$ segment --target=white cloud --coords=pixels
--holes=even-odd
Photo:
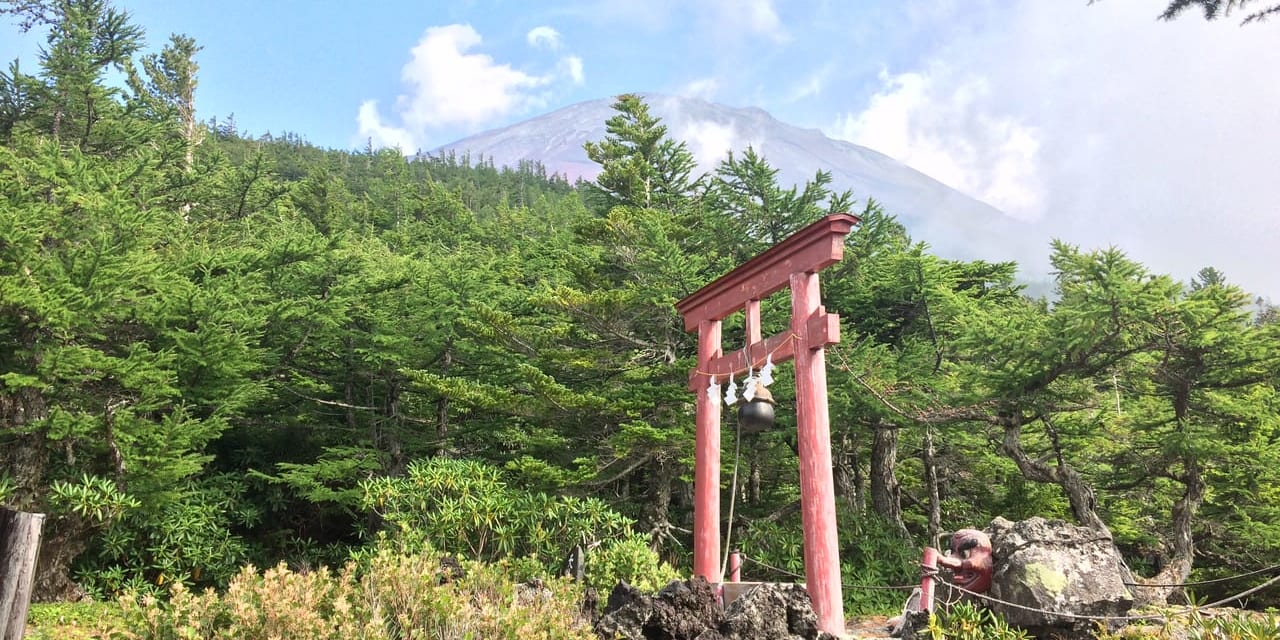
[[[723,124],[707,121],[695,121],[684,124],[675,139],[685,141],[701,169],[707,171],[714,169],[730,150],[737,148],[737,134],[732,124]]]
[[[357,117],[360,138],[370,137],[400,145],[407,151],[425,144],[428,130],[446,127],[472,128],[541,105],[541,100],[535,91],[553,82],[553,75],[533,75],[496,61],[489,55],[470,52],[482,43],[481,36],[470,25],[455,24],[428,28],[410,52],[410,59],[402,69],[401,78],[408,92],[397,97],[395,109],[400,125],[386,123],[371,100],[363,103]],[[575,81],[574,68],[570,62],[569,74]]]
[[[1019,217],[1034,217],[1042,212],[1042,189],[1038,172],[1040,132],[1016,118],[987,107],[991,92],[988,81],[979,76],[960,76],[940,64],[927,71],[880,75],[882,86],[861,112],[846,114],[837,121],[833,135],[885,153],[938,180]]]
[[[832,64],[826,64],[819,69],[811,73],[791,89],[786,98],[786,102],[796,102],[819,95],[825,90],[827,83],[834,68]]]
[[[391,147],[398,148],[405,153],[414,153],[417,149],[414,135],[408,130],[383,123],[377,111],[377,102],[373,100],[368,100],[361,103],[357,116],[359,134],[362,139],[367,139],[376,147]]]
[[[764,36],[778,42],[786,41],[790,37],[777,13],[772,0],[711,0],[705,5],[709,11],[707,19],[714,23],[715,33],[738,33],[751,36]]]
[[[558,49],[561,45],[561,36],[559,32],[550,26],[543,25],[531,29],[526,35],[526,39],[529,45],[536,48],[543,47],[551,49]]]
[[[719,88],[719,81],[713,77],[705,77],[693,80],[680,87],[676,91],[677,95],[688,97],[692,97],[709,100],[713,99]]]
[[[559,63],[575,85],[583,85],[585,81],[582,58],[574,55],[562,57]]]
[[[1247,288],[1276,297],[1280,290],[1280,272],[1271,268],[1271,257],[1280,253],[1280,118],[1280,83],[1271,81],[1280,61],[1272,24],[1241,27],[1231,21],[1208,22],[1191,15],[1170,23],[1154,20],[1158,7],[1138,2],[1062,3],[1019,0],[1007,3],[985,3],[939,20],[930,27],[932,49],[919,53],[920,64],[886,78],[870,100],[860,100],[834,127],[837,133],[882,150],[993,204],[1036,218],[1046,233],[1090,247],[1116,245],[1157,271],[1189,278],[1200,266],[1213,265]]]

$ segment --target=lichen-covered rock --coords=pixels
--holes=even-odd
[[[1110,537],[1100,531],[1037,517],[1015,523],[1002,518],[995,519],[987,531],[992,540],[995,565],[990,596],[1033,610],[993,603],[989,607],[1012,625],[1023,628],[1037,635],[1083,636],[1097,627],[1095,622],[1053,614],[1058,613],[1094,616],[1125,616],[1133,604],[1133,597],[1123,582],[1124,570],[1121,558]]]

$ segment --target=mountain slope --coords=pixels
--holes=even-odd
[[[928,242],[938,254],[953,258],[1025,261],[1044,250],[1032,227],[873,149],[829,138],[819,131],[785,124],[758,108],[734,108],[693,98],[645,94],[652,111],[662,118],[673,138],[686,141],[705,172],[711,170],[729,148],[739,151],[751,145],[777,169],[784,186],[810,179],[819,170],[830,171],[836,190],[852,189],[858,198],[872,197],[902,221],[914,238]],[[485,132],[439,147],[434,153],[453,153],[492,158],[496,164],[513,166],[521,160],[539,160],[552,172],[592,179],[600,168],[586,158],[582,143],[605,137],[605,121],[613,115],[611,98],[579,103],[500,129]]]

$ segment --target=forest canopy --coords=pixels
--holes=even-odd
[[[1211,267],[1187,283],[1150,270],[1118,250],[1051,245],[1055,292],[1049,299],[1026,296],[1013,263],[947,260],[931,253],[868,194],[833,191],[824,171],[799,186],[779,184],[778,169],[750,148],[700,175],[690,152],[635,95],[618,96],[605,138],[586,145],[599,177],[572,183],[535,162],[500,168],[487,158],[321,149],[296,134],[250,136],[229,119],[196,120],[199,45],[183,35],[148,53],[140,26],[104,0],[5,2],[10,19],[49,28],[39,59],[16,61],[0,76],[0,501],[13,508],[50,513],[37,594],[46,598],[158,588],[168,582],[221,586],[246,563],[338,564],[401,526],[443,545],[460,526],[475,556],[532,555],[548,562],[593,536],[628,536],[626,554],[646,546],[683,572],[689,568],[694,399],[686,388],[697,347],[672,304],[818,217],[845,210],[861,217],[842,262],[822,273],[825,307],[841,316],[843,341],[827,357],[844,571],[848,583],[900,583],[914,580],[919,549],[946,531],[1004,518],[1059,517],[1111,533],[1135,573],[1163,584],[1257,569],[1280,550],[1280,322]],[[724,428],[725,498],[735,495],[734,537],[765,580],[802,570],[792,386],[783,366],[774,389],[781,417],[775,430],[744,436]],[[765,300],[765,333],[782,328],[784,301]],[[884,608],[882,596],[851,592],[852,605]]]

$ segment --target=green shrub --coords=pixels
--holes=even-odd
[[[659,558],[632,529],[633,522],[599,500],[547,495],[510,489],[503,481],[500,469],[477,461],[436,458],[411,464],[405,477],[370,479],[361,484],[364,490],[363,507],[377,512],[386,522],[386,538],[393,548],[406,552],[436,551],[485,562],[505,561],[522,567],[527,577],[558,574],[571,550],[580,543],[589,549],[586,565],[589,583],[606,592],[622,579],[643,589],[657,590],[679,575]]]
[[[158,594],[168,589],[169,583],[182,582],[188,587],[225,586],[246,559],[248,551],[242,540],[230,532],[232,521],[227,508],[231,501],[222,492],[193,486],[176,500],[154,510],[135,509],[109,527],[97,541],[97,553],[84,555],[77,564],[77,578],[96,598],[109,599],[127,591],[138,593],[150,590]]]
[[[634,534],[621,539],[605,543],[588,553],[585,565],[586,584],[607,595],[619,581],[623,580],[645,592],[656,592],[674,580],[683,579],[679,572],[663,561],[650,549],[643,535]]]
[[[1173,611],[1167,613],[1165,617],[1157,620],[1133,624],[1114,631],[1099,628],[1096,637],[1100,640],[1215,640],[1221,639],[1240,640],[1273,640],[1280,637],[1280,617],[1272,613],[1242,611],[1227,615],[1208,616],[1198,611],[1189,612]]]
[[[917,584],[920,578],[919,567],[922,551],[918,543],[904,537],[884,519],[870,513],[841,512],[840,538],[842,583],[850,586],[843,590],[845,611],[850,615],[891,614],[900,611],[907,595],[902,591],[877,588],[891,585]],[[802,526],[797,516],[776,522],[756,522],[742,529],[735,546],[743,551],[750,560],[744,567],[744,580],[803,581],[804,567]],[[767,567],[775,567],[783,571],[775,571]]]
[[[78,602],[76,603],[32,603],[28,612],[26,637],[31,640],[76,640],[102,637],[104,629],[110,629],[119,625],[121,620],[120,607],[114,602]]]
[[[1024,631],[1011,627],[1001,618],[989,610],[962,601],[945,611],[930,616],[928,629],[931,637],[935,640],[1025,640],[1031,637]]]
[[[410,638],[462,639],[466,638],[595,640],[588,622],[579,614],[580,586],[558,580],[530,585],[518,583],[503,567],[465,562],[460,576],[442,568],[439,554],[402,555],[383,552],[369,557],[363,568],[352,562],[336,574],[325,568],[310,572],[294,572],[283,566],[260,573],[250,567],[238,573],[222,596],[210,590],[195,594],[177,582],[167,603],[152,596],[122,599],[123,627],[109,636],[118,640],[267,640],[285,638],[292,640],[406,640]]]

